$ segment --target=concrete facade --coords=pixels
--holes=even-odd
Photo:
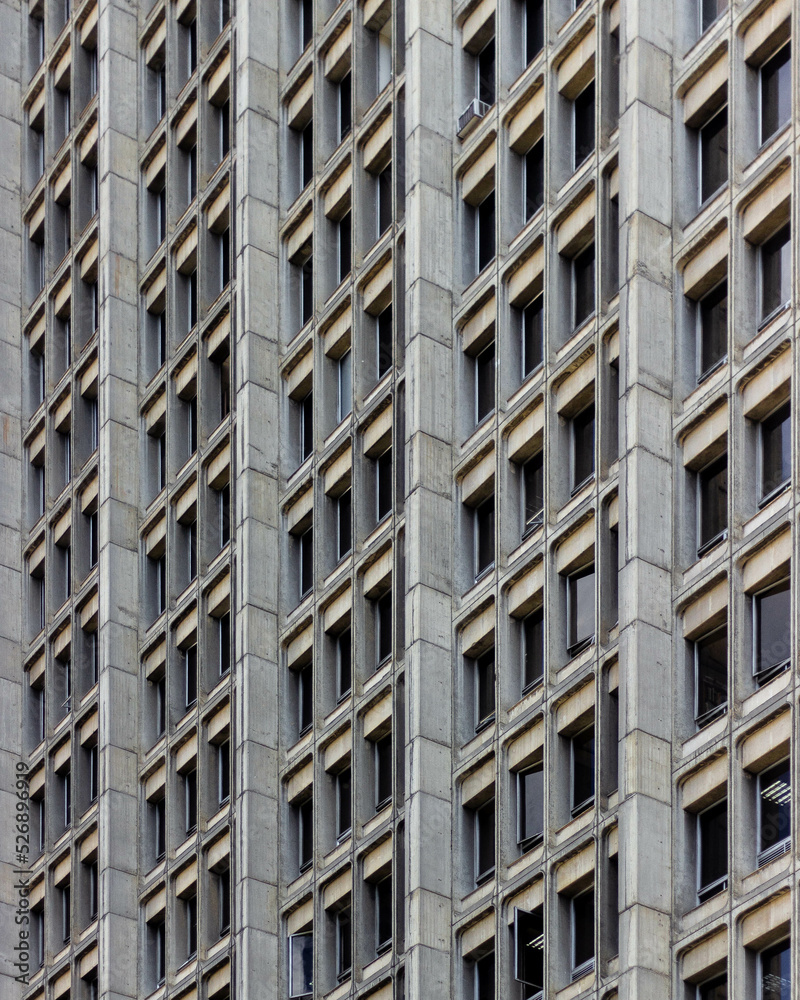
[[[3,948],[4,989],[27,1000],[329,998],[496,1000],[719,1000],[727,996],[787,1000],[797,979],[795,794],[797,705],[796,476],[797,171],[796,0],[717,1],[604,0],[0,0],[4,36],[2,185],[3,577],[1,769],[6,843],[14,842],[14,777],[22,761],[30,782],[30,977],[22,987]],[[0,927],[16,942],[14,857],[3,857]]]

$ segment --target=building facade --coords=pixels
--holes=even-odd
[[[2,856],[3,993],[26,1000],[368,998],[372,1000],[723,1000],[790,1000],[798,982],[796,809],[797,643],[796,531],[798,254],[793,253],[800,125],[794,33],[799,0],[430,0],[0,0],[3,37],[2,254],[2,704],[3,842],[15,843],[15,776],[28,775],[28,851]],[[20,875],[26,879],[24,940],[17,924]],[[21,939],[29,955],[23,983],[12,945]]]

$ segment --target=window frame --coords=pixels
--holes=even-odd
[[[596,478],[596,459],[597,455],[596,438],[597,429],[596,422],[596,407],[595,400],[593,399],[570,419],[570,454],[571,496],[577,495],[582,489]],[[578,481],[578,421],[586,418],[591,410],[591,417],[592,432],[591,441],[591,471]]]
[[[597,98],[596,81],[594,76],[572,100],[571,129],[572,163],[572,173],[576,172],[597,151],[597,117],[596,102]],[[578,102],[591,87],[592,91],[592,103],[586,107],[592,106],[592,127],[593,135],[592,148],[578,161],[579,152],[577,143],[578,135],[578,119],[579,107]]]
[[[337,423],[342,423],[352,412],[352,349],[348,348],[337,360]]]
[[[785,222],[758,245],[757,284],[758,331],[767,326],[778,316],[790,306],[792,294],[791,287],[792,259],[793,259],[791,222]],[[769,312],[764,313],[764,287],[765,251],[770,244],[777,243],[777,238],[787,232],[787,238],[780,245],[782,247],[788,244],[790,257],[789,261],[790,285],[787,299],[771,308]]]
[[[757,852],[757,868],[761,868],[790,850],[792,841],[791,830],[792,819],[791,814],[791,758],[787,755],[761,771],[757,776],[757,799],[756,820],[757,836],[756,840]],[[763,821],[764,778],[777,771],[781,765],[785,765],[789,775],[790,804],[789,809],[789,830],[788,834],[767,848],[763,847]]]
[[[704,727],[728,712],[730,698],[730,692],[727,680],[727,661],[729,652],[727,643],[728,633],[727,622],[723,622],[694,639],[692,643],[693,647],[694,707],[694,723],[698,730]],[[725,702],[701,714],[699,710],[699,651],[700,643],[711,638],[721,632],[725,632],[726,638],[726,698]]]
[[[595,643],[597,631],[596,591],[597,587],[596,572],[596,564],[592,562],[571,573],[565,577],[566,584],[567,652],[569,659],[572,659]],[[589,575],[594,576],[592,614],[594,627],[592,633],[581,638],[577,638],[573,644],[569,642],[572,629],[573,614],[577,613],[572,604],[577,600],[572,594],[572,581],[577,580]]]
[[[753,623],[752,664],[752,675],[757,684],[762,685],[791,666],[791,576],[786,576],[751,594]],[[761,626],[760,601],[765,596],[785,583],[789,583],[789,592],[790,612],[789,619],[790,649],[787,657],[761,669],[757,668],[760,644],[760,630]]]
[[[536,992],[527,996],[525,1000],[543,1000],[544,992],[544,981],[540,989],[538,983],[532,983],[525,979],[521,978],[521,962],[522,950],[520,946],[520,915],[524,915],[532,921],[538,921],[542,929],[541,935],[537,935],[534,941],[541,939],[542,963],[542,980],[544,980],[545,965],[546,961],[545,950],[544,910],[541,906],[532,911],[528,911],[518,907],[514,907],[513,938],[513,964],[515,981],[534,988]]]
[[[352,978],[353,964],[353,927],[351,906],[348,905],[336,911],[335,918],[336,932],[335,937],[336,949],[336,975],[338,985]],[[346,935],[348,938],[347,947],[344,946]]]
[[[496,514],[494,493],[492,493],[473,508],[473,569],[475,583],[495,570],[497,556],[496,539]],[[480,566],[481,537],[486,525],[482,528],[481,516],[487,517],[491,514],[491,539],[492,558],[484,565]]]
[[[217,791],[218,807],[220,808],[229,803],[231,799],[230,739],[228,738],[220,743],[217,748]]]
[[[698,212],[715,198],[730,182],[729,158],[730,154],[730,121],[728,100],[725,100],[722,105],[715,109],[697,129],[697,204]],[[723,113],[725,117],[725,128],[727,135],[726,141],[727,145],[725,163],[725,179],[704,197],[703,184],[703,167],[707,157],[704,157],[704,133]]]
[[[337,559],[337,564],[351,554],[353,549],[352,488],[347,488],[336,500]]]
[[[729,296],[728,287],[728,278],[727,274],[695,301],[695,326],[697,370],[697,384],[699,385],[727,363],[728,359],[727,339],[728,335],[727,304],[726,308],[726,338],[725,349],[721,357],[703,370],[702,364],[704,341],[703,332],[703,303],[717,295],[722,285],[726,286],[725,296],[726,302]]]
[[[593,320],[597,316],[596,244],[594,238],[570,259],[571,296],[571,317],[572,331],[574,332]],[[577,267],[579,262],[591,252],[592,261],[592,308],[584,315],[578,318],[578,292]]]
[[[574,818],[593,808],[597,798],[597,785],[596,774],[597,762],[596,739],[596,730],[595,719],[570,737],[570,816]],[[584,737],[591,729],[593,742],[591,773],[592,794],[579,801],[575,801],[576,797],[575,781],[576,777],[575,758],[576,745],[579,738]]]
[[[521,689],[523,696],[543,684],[545,671],[545,626],[544,603],[534,609],[521,620],[521,663],[522,681]],[[528,655],[528,638],[526,622],[538,617],[541,625],[542,655],[542,668],[540,673],[532,679],[526,682]]]
[[[792,409],[790,400],[784,400],[758,421],[758,432],[756,441],[757,449],[757,467],[759,500],[758,505],[759,509],[763,508],[790,486],[791,482],[791,425]],[[766,493],[764,491],[764,459],[765,455],[764,440],[765,424],[779,413],[784,408],[787,412],[785,419],[789,424],[790,443],[789,474],[783,481]]]
[[[775,49],[758,67],[758,124],[759,150],[770,143],[791,121],[792,70],[791,51],[791,40],[789,39]],[[775,129],[768,135],[764,136],[764,88],[763,73],[764,69],[777,60],[782,53],[787,53],[787,60],[789,67],[789,99],[790,109],[788,118],[784,122],[779,122]]]
[[[472,659],[474,689],[475,693],[474,704],[474,725],[477,734],[495,722],[497,708],[497,694],[496,690],[497,676],[496,651],[494,645]],[[490,662],[492,675],[491,692],[491,707],[481,715],[481,671],[486,669]]]
[[[596,931],[597,919],[595,911],[595,887],[593,885],[571,897],[570,902],[570,958],[571,964],[570,981],[575,982],[595,969],[597,955],[595,946],[594,935]],[[577,961],[577,923],[576,908],[580,901],[591,895],[592,901],[592,925],[593,929],[592,956],[579,963]]]
[[[352,833],[353,817],[353,795],[352,766],[346,766],[335,774],[335,799],[336,845],[340,844],[351,838]],[[345,819],[349,820],[345,826],[341,825]]]
[[[757,1000],[764,1000],[765,995],[764,990],[764,959],[769,953],[780,954],[788,950],[790,957],[790,981],[791,979],[791,939],[787,937],[777,942],[772,943],[766,947],[759,950],[757,954],[756,972],[757,980],[757,986],[756,990]]]
[[[375,786],[374,790],[375,802],[375,814],[379,812],[393,801],[393,749],[392,732],[390,731],[373,742],[373,749],[375,765]],[[389,788],[388,795],[381,796],[381,782],[383,777],[381,767],[382,760],[381,751],[388,743],[389,752],[389,765],[388,782]]]
[[[496,371],[497,367],[496,346],[495,340],[491,339],[474,357],[474,413],[475,427],[479,426],[496,412]],[[487,370],[486,365],[492,376],[489,383],[491,399],[485,412],[481,413],[481,390],[482,382],[481,375]]]
[[[393,623],[393,609],[392,590],[390,589],[375,600],[375,640],[376,672],[385,664],[392,660],[394,644]],[[389,650],[381,656],[381,640],[385,624],[384,619],[388,609]]]
[[[523,463],[521,468],[522,476],[522,529],[521,536],[523,540],[530,536],[534,531],[542,527],[544,523],[544,450],[540,448]],[[528,516],[529,505],[528,500],[529,490],[528,475],[536,473],[538,467],[541,480],[541,494],[542,506]]]
[[[336,676],[337,704],[341,704],[352,693],[352,629],[349,625],[336,636]],[[344,662],[343,647],[345,642],[349,647],[347,670],[348,679],[346,688],[343,685],[343,666]]]
[[[519,849],[525,853],[543,841],[545,824],[544,781],[544,768],[543,759],[520,770],[515,773],[517,818],[516,829],[516,842]],[[523,836],[523,820],[524,812],[523,807],[526,800],[526,794],[523,789],[525,776],[532,773],[541,773],[542,813],[542,830],[527,836]]]
[[[495,876],[497,865],[496,852],[497,848],[496,823],[496,800],[494,794],[474,810],[474,880],[477,887],[484,884]],[[481,830],[481,816],[491,809],[492,821],[491,834],[493,863],[482,872],[480,868],[480,858],[482,841]]]
[[[697,845],[696,860],[696,896],[698,905],[726,890],[729,884],[730,870],[726,870],[725,874],[705,885],[701,885],[703,854],[702,816],[724,805],[726,818],[726,855],[729,845],[728,827],[729,823],[728,806],[728,797],[727,793],[723,797],[716,800],[696,814]]]
[[[391,949],[394,936],[393,931],[393,907],[392,876],[390,873],[375,883],[375,926],[376,956],[380,955]],[[381,938],[381,927],[382,917],[386,916],[386,907],[388,907],[389,923],[389,937]],[[385,896],[388,887],[388,900]]]
[[[520,347],[521,369],[521,383],[525,381],[543,368],[544,360],[544,293],[542,291],[520,309],[521,318],[520,322],[521,340]],[[528,361],[526,348],[528,337],[528,320],[529,310],[533,310],[533,314],[540,316],[541,356],[537,363],[528,368],[527,365]]]
[[[728,488],[727,477],[729,471],[728,452],[726,449],[722,454],[718,455],[696,472],[696,516],[697,560],[701,558],[718,545],[727,540],[730,526],[727,507]],[[703,541],[702,536],[703,504],[702,499],[703,477],[708,475],[710,470],[724,461],[726,476],[726,500],[725,523],[724,527]]]
[[[314,951],[313,942],[313,931],[307,930],[288,935],[288,995],[291,1000],[313,996],[314,985],[313,980]],[[295,984],[294,966],[294,942],[301,938],[310,939],[310,962],[311,970],[310,983]],[[304,958],[306,953],[305,948],[299,957]],[[306,985],[310,985],[310,991],[306,989]]]

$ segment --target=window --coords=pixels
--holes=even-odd
[[[376,618],[375,627],[377,651],[377,666],[381,665],[391,657],[392,651],[392,594],[390,590],[376,601]]]
[[[728,324],[728,298],[727,281],[723,281],[697,302],[697,323],[699,370],[698,382],[702,381],[722,364],[727,358]]]
[[[572,495],[576,493],[595,475],[595,407],[593,402],[577,414],[571,421]]]
[[[188,446],[188,452],[189,456],[194,455],[197,450],[198,440],[198,413],[197,398],[196,395],[187,400],[187,414],[188,426],[187,430]]]
[[[313,529],[309,527],[300,536],[298,541],[299,551],[299,573],[300,595],[301,598],[305,597],[311,590],[313,586]]]
[[[475,711],[475,729],[477,733],[495,719],[495,649],[491,649],[474,659]]]
[[[230,612],[227,612],[220,617],[217,624],[218,636],[218,657],[219,675],[223,676],[230,670],[231,648],[231,623]]]
[[[700,28],[701,34],[707,30],[728,7],[728,0],[699,0],[700,14]]]
[[[188,545],[188,577],[189,581],[195,580],[197,576],[197,522],[196,520],[187,525],[186,533]]]
[[[377,317],[377,375],[379,380],[392,366],[393,357],[392,306],[388,305]]]
[[[475,576],[476,580],[483,574],[494,568],[495,554],[495,522],[494,497],[490,496],[476,507],[474,513],[474,530]]]
[[[571,978],[573,982],[590,972],[594,967],[594,890],[590,889],[572,899],[571,912],[572,922],[572,973]]]
[[[595,84],[593,80],[574,100],[573,111],[574,170],[578,168],[594,151],[595,147]]]
[[[230,483],[225,483],[218,492],[219,514],[219,545],[222,549],[230,540]]]
[[[595,313],[595,246],[593,242],[572,260],[572,313],[573,329],[577,329],[581,325]]]
[[[376,954],[381,954],[392,946],[392,913],[393,903],[391,874],[376,884],[374,889],[375,899]]]
[[[338,239],[338,278],[339,282],[343,281],[351,272],[352,264],[352,236],[351,223],[352,217],[349,211],[338,223],[337,227]]]
[[[306,187],[313,177],[313,122],[309,122],[303,129],[300,135],[300,139],[301,153],[300,157],[301,165],[301,189]]]
[[[480,884],[493,876],[495,869],[495,802],[493,797],[475,810],[475,878],[476,884]]]
[[[61,776],[63,810],[62,815],[64,828],[68,828],[71,826],[72,812],[71,789],[71,773],[68,769]]]
[[[166,730],[166,685],[165,678],[162,677],[154,682],[155,686],[156,714],[156,736],[160,736],[164,734]]]
[[[475,233],[476,273],[480,273],[494,258],[496,253],[495,240],[495,194],[492,190],[475,210],[474,216],[475,220]]]
[[[791,842],[791,777],[789,760],[787,759],[762,772],[758,778],[758,823],[759,827],[758,846],[758,866],[762,866],[789,850]]]
[[[495,409],[495,345],[493,341],[476,356],[474,364],[475,380],[475,414],[476,424],[478,424]]]
[[[338,421],[341,421],[351,413],[352,407],[352,351],[348,349],[339,359],[337,364],[338,388],[337,411]]]
[[[348,628],[336,638],[336,674],[337,702],[341,701],[350,693],[352,685],[352,631]]]
[[[594,564],[573,574],[567,578],[567,620],[568,626],[567,651],[570,657],[574,657],[594,641],[595,627],[595,573]]]
[[[760,321],[764,323],[780,310],[787,306],[791,298],[791,256],[790,227],[786,226],[759,247],[760,269]]]
[[[727,537],[727,505],[728,483],[727,455],[723,455],[708,465],[698,473],[698,558],[705,554],[712,547]]]
[[[339,559],[343,558],[352,550],[352,493],[348,490],[337,499],[337,554]]]
[[[476,70],[476,91],[479,101],[490,106],[495,103],[496,90],[495,75],[496,68],[495,45],[495,40],[493,37],[484,47],[477,57]]]
[[[759,71],[760,109],[760,140],[763,145],[789,122],[791,111],[791,76],[790,45],[787,44],[763,64]]]
[[[86,865],[88,881],[88,895],[89,903],[88,912],[89,920],[92,921],[97,918],[98,912],[98,900],[99,896],[98,891],[99,887],[98,876],[98,863],[95,861]]]
[[[522,310],[521,325],[521,340],[522,376],[523,380],[543,364],[544,321],[543,295],[538,296]]]
[[[300,304],[301,326],[306,324],[312,317],[313,313],[313,259],[310,255],[303,263],[300,269]]]
[[[218,746],[217,751],[218,802],[221,806],[230,800],[230,743],[227,739]]]
[[[727,800],[722,800],[701,812],[697,818],[698,840],[698,902],[701,903],[727,888],[728,876]]]
[[[791,957],[790,942],[786,940],[770,947],[761,952],[758,957],[758,1000],[791,1000]]]
[[[516,774],[517,798],[517,843],[522,851],[526,851],[542,838],[544,830],[544,777],[542,763],[537,764]]]
[[[791,477],[791,425],[790,421],[791,411],[789,402],[782,405],[759,424],[760,470],[761,479],[760,488],[760,504],[764,505],[787,486]]]
[[[155,861],[159,863],[165,856],[166,850],[166,805],[165,798],[162,797],[152,802],[153,824],[155,855]]]
[[[197,195],[197,146],[195,145],[186,152],[186,167],[187,173],[186,177],[187,185],[187,202],[191,203]]]
[[[89,786],[89,801],[92,803],[96,801],[98,796],[98,786],[99,772],[98,768],[99,758],[97,744],[89,748],[88,755],[88,760],[89,766],[88,770]]]
[[[727,708],[727,627],[723,626],[694,641],[695,694],[695,720],[698,727],[702,727],[725,712]]]
[[[525,0],[525,53],[526,65],[530,63],[542,49],[544,44],[544,0]]]
[[[197,896],[193,895],[184,900],[185,917],[186,927],[186,956],[187,960],[195,957],[197,952]]]
[[[375,763],[375,807],[376,813],[392,801],[392,737],[390,733],[377,740],[374,745]]]
[[[166,929],[164,917],[162,916],[149,924],[150,934],[150,941],[153,957],[153,971],[156,987],[164,984],[166,976]]]
[[[298,856],[299,868],[301,872],[310,867],[313,859],[313,800],[309,797],[299,804],[298,809]]]
[[[194,833],[197,828],[197,771],[194,769],[185,773],[184,780],[185,831],[187,835]]]
[[[184,678],[185,706],[188,708],[196,703],[197,699],[197,646],[193,645],[184,651]]]
[[[313,449],[313,396],[310,391],[299,404],[300,410],[300,450],[301,462],[308,458],[311,454]]]
[[[523,693],[531,690],[543,680],[544,668],[544,609],[540,607],[527,616],[522,623],[522,687]]]
[[[227,868],[217,874],[217,891],[219,910],[219,936],[222,937],[230,930],[230,915],[231,909],[230,902],[230,869]]]
[[[339,83],[338,92],[339,134],[339,140],[342,141],[349,132],[352,124],[351,97],[351,88],[352,78],[350,73],[348,72]]]
[[[350,768],[346,768],[335,775],[336,793],[336,835],[338,843],[350,836],[352,824],[352,772]]]
[[[594,726],[592,724],[571,738],[570,745],[571,797],[571,813],[573,817],[591,807],[594,803],[595,789],[595,741]]]
[[[542,997],[544,988],[544,924],[541,907],[532,913],[515,907],[514,914],[514,961],[515,979],[527,987],[523,992],[524,1000],[531,1000]]]
[[[351,977],[352,963],[352,931],[351,910],[349,906],[336,912],[336,960],[337,982],[341,983]]]
[[[474,961],[474,1000],[493,1000],[495,993],[495,956],[493,951]]]
[[[377,45],[376,60],[376,80],[377,86],[376,93],[381,93],[391,80],[392,72],[392,29],[390,17],[375,37]]]
[[[377,458],[377,485],[376,493],[377,497],[376,512],[378,522],[391,513],[392,507],[392,452],[390,448]]]
[[[726,184],[728,179],[728,129],[727,106],[717,113],[699,131],[699,168],[700,204],[702,205]]]
[[[297,679],[298,687],[298,720],[299,734],[302,735],[310,729],[313,723],[313,664],[307,664],[298,671]]]
[[[313,935],[310,931],[291,935],[289,939],[289,998],[298,998],[311,996],[313,992]]]
[[[299,28],[299,32],[302,52],[311,40],[313,33],[313,0],[298,0]]]
[[[754,645],[753,670],[754,676],[759,684],[765,683],[777,673],[787,668],[790,664],[791,616],[790,579],[787,578],[753,595],[753,613]]]
[[[383,169],[377,178],[377,234],[379,238],[392,225],[392,169],[390,164]]]
[[[529,533],[543,524],[544,496],[544,481],[543,451],[539,451],[523,465],[523,537],[526,537]]]
[[[70,940],[71,918],[71,895],[70,888],[68,885],[60,888],[61,916],[61,937],[63,942],[67,944]]]
[[[527,222],[543,206],[544,200],[544,140],[540,139],[527,153],[524,160],[525,192],[525,208],[524,221]]]

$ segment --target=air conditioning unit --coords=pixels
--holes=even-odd
[[[464,138],[474,128],[477,123],[487,112],[490,106],[475,97],[469,104],[462,114],[458,117],[458,134],[459,138]]]

